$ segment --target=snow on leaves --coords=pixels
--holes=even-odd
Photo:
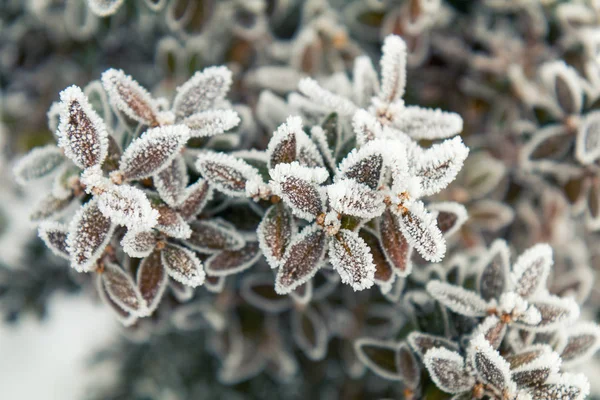
[[[140,137],[134,140],[122,155],[120,163],[120,170],[125,180],[138,180],[146,178],[158,173],[170,166],[172,162],[182,149],[189,137],[189,130],[186,126],[175,125],[170,126],[154,128],[147,131]]]
[[[334,111],[344,116],[351,116],[358,108],[349,100],[343,97],[333,93],[321,87],[316,81],[311,78],[303,78],[298,85],[300,92],[319,104],[328,108],[329,110]]]
[[[485,315],[488,307],[488,304],[475,293],[466,290],[461,287],[456,286],[440,281],[430,281],[426,287],[428,292],[438,301],[453,311],[465,316],[478,317]]]
[[[230,196],[239,197],[246,197],[246,187],[248,182],[263,182],[257,170],[244,161],[230,155],[222,153],[204,152],[199,155],[196,165],[198,170],[206,180],[218,190]]]
[[[232,78],[231,71],[225,67],[210,67],[198,72],[183,85],[177,89],[177,94],[173,102],[173,108],[177,118],[186,118],[198,112],[213,108],[224,100],[232,83]]]
[[[52,221],[46,221],[41,223],[38,229],[38,235],[43,240],[46,245],[55,255],[68,260],[70,257],[67,245],[68,227],[58,222]]]
[[[132,186],[115,186],[110,187],[104,192],[98,196],[98,208],[105,216],[109,218],[116,224],[126,226],[129,230],[136,231],[148,231],[157,225],[159,215],[158,211],[153,208],[143,191]]]
[[[226,110],[212,110],[202,111],[189,116],[182,120],[181,123],[190,129],[190,137],[196,138],[201,137],[211,137],[225,132],[235,127],[240,123],[240,119],[236,111],[224,109]]]
[[[407,52],[405,42],[399,36],[391,35],[385,38],[382,50],[382,56],[380,61],[381,67],[381,87],[379,97],[387,103],[391,103],[403,97],[406,84],[406,64]]]
[[[427,212],[422,202],[416,201],[398,217],[401,231],[410,245],[414,247],[424,259],[434,262],[440,262],[446,253],[446,244],[439,228],[433,215]]]
[[[511,373],[509,363],[501,357],[499,353],[486,341],[482,334],[471,340],[472,351],[471,354],[471,362],[483,382],[487,383],[504,392],[513,393],[517,390],[511,379]]]
[[[424,356],[423,360],[432,380],[433,380],[437,387],[446,392],[454,394],[461,393],[470,390],[474,383],[473,378],[464,371],[464,360],[462,356],[456,352],[442,347],[437,347],[428,351]]]
[[[82,169],[102,164],[107,155],[108,149],[108,134],[104,123],[92,108],[87,98],[80,88],[76,86],[72,86],[60,92],[61,106],[60,121],[58,131],[58,146],[64,150],[66,156]]]
[[[173,244],[167,244],[165,248],[161,251],[162,263],[169,276],[175,280],[185,285],[192,287],[196,287],[202,285],[205,279],[205,274],[201,262],[193,252],[181,246]]]
[[[320,266],[324,256],[327,242],[325,233],[318,225],[309,225],[302,230],[297,236],[295,236],[285,252],[278,271],[275,285],[275,289],[278,294],[287,294],[303,284],[308,280],[314,276]]]
[[[88,272],[96,269],[96,263],[102,255],[111,238],[114,228],[111,220],[104,215],[98,204],[95,200],[91,200],[78,210],[69,226],[69,232],[67,236],[67,247],[70,257],[72,267],[79,272]]]
[[[213,191],[206,180],[198,179],[198,181],[192,185],[186,188],[182,195],[182,200],[176,207],[181,216],[185,219],[188,220],[199,214],[204,208],[207,202],[212,199]]]
[[[173,207],[177,206],[182,200],[189,178],[185,162],[182,156],[176,156],[169,165],[160,172],[153,176],[154,185],[162,200],[170,206]]]
[[[16,180],[21,184],[29,183],[48,176],[57,170],[59,166],[61,166],[65,160],[63,155],[60,149],[53,145],[47,145],[47,146],[36,148],[31,151],[16,164],[13,170]]]
[[[546,281],[549,274],[553,262],[552,257],[552,248],[546,244],[538,244],[528,249],[518,258],[513,266],[512,278],[516,284],[515,291],[521,296],[525,298],[530,297],[534,295],[546,286]]]
[[[353,180],[341,180],[327,187],[328,198],[331,208],[341,214],[349,215],[366,219],[371,219],[381,215],[385,208],[383,200],[383,194],[379,191],[375,191],[368,186],[357,182]]]
[[[349,284],[355,291],[370,288],[373,283],[374,275],[376,268],[373,262],[373,258],[367,245],[355,232],[342,229],[329,241],[329,257],[334,269],[339,273],[343,283]]]
[[[257,232],[260,248],[270,266],[274,269],[278,267],[291,241],[296,229],[291,211],[280,202],[270,207],[266,212],[262,220],[257,229]]]
[[[394,127],[412,138],[416,140],[429,140],[442,139],[454,136],[460,133],[463,128],[463,123],[462,119],[457,113],[445,112],[438,109],[427,109],[415,106],[407,106],[393,122]]]
[[[104,88],[108,94],[111,104],[130,118],[146,125],[153,126],[159,125],[158,118],[158,108],[156,103],[147,90],[138,84],[131,76],[127,75],[121,70],[109,69],[102,74],[102,83]]]

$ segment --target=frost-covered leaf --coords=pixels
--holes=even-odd
[[[383,136],[381,123],[372,115],[368,111],[361,109],[354,114],[352,121],[352,125],[356,138],[357,145],[361,147],[374,140]]]
[[[578,114],[581,110],[583,103],[583,90],[580,83],[581,79],[575,69],[569,66],[562,60],[560,61],[548,62],[542,65],[539,71],[539,74],[548,91],[553,95],[565,115]]]
[[[329,242],[329,257],[334,269],[340,274],[343,283],[351,285],[354,290],[358,291],[370,288],[373,284],[374,274],[376,269],[368,245],[354,232],[342,228]]]
[[[394,35],[390,35],[385,38],[382,48],[382,56],[380,61],[381,69],[381,86],[379,96],[384,102],[391,103],[403,97],[406,84],[406,61],[407,55],[406,44],[400,36]]]
[[[198,157],[196,164],[198,170],[206,180],[218,190],[230,196],[246,197],[246,186],[249,181],[262,182],[259,172],[243,160],[224,153],[208,152],[203,152]]]
[[[393,271],[401,277],[407,276],[411,272],[412,268],[411,255],[412,257],[412,248],[401,231],[397,218],[391,211],[385,210],[379,220],[379,232],[383,249],[388,261],[393,267]]]
[[[300,165],[313,168],[324,167],[325,164],[322,156],[317,146],[305,132],[302,130],[297,133],[296,137],[297,143],[297,159]]]
[[[495,298],[499,298],[502,293],[506,291],[508,287],[509,267],[509,259],[510,255],[508,247],[505,241],[499,239],[493,242],[488,252],[487,251],[478,262],[477,267],[479,274],[477,280],[477,290],[484,300],[489,301]]]
[[[110,219],[105,216],[100,210],[99,206],[95,200],[91,200],[80,208],[72,220],[69,226],[69,233],[67,237],[67,247],[70,257],[72,267],[79,272],[87,272],[96,269],[96,263],[104,251],[110,240],[114,229]]]
[[[438,109],[431,109],[414,106],[407,106],[402,111],[393,122],[394,127],[416,140],[429,140],[442,139],[454,136],[460,133],[463,128],[463,119],[456,113],[442,111]]]
[[[108,95],[112,106],[121,111],[130,118],[146,125],[155,126],[159,125],[158,118],[158,108],[156,102],[147,91],[130,76],[125,74],[122,70],[109,69],[102,74],[102,84]]]
[[[189,137],[189,128],[179,125],[173,125],[171,126],[159,127],[150,129],[141,136],[133,141],[125,151],[121,158],[119,168],[125,180],[138,180],[146,178],[159,173],[170,166],[174,159],[179,154]]]
[[[225,110],[209,110],[196,113],[182,120],[181,123],[187,126],[190,130],[190,137],[196,138],[201,137],[211,137],[226,132],[239,125],[240,121],[239,115],[234,110],[223,109]]]
[[[490,315],[483,320],[476,328],[475,335],[482,334],[487,342],[489,342],[494,349],[498,349],[503,340],[507,330],[507,325],[497,317],[494,315]]]
[[[545,289],[547,279],[553,262],[552,255],[552,248],[546,244],[537,244],[524,252],[516,261],[513,266],[512,279],[516,286],[515,291],[524,298],[528,298]]]
[[[181,203],[176,207],[182,217],[187,220],[191,219],[201,213],[208,201],[212,200],[213,191],[206,180],[199,178],[197,182],[186,188],[182,196]]]
[[[116,224],[127,226],[128,229],[134,231],[148,231],[154,227],[158,222],[159,213],[151,206],[150,202],[143,191],[132,186],[125,185],[119,186],[114,185],[110,187],[104,192],[98,196],[98,207],[102,213]]]
[[[438,388],[445,392],[454,394],[464,392],[471,390],[474,384],[474,380],[465,370],[464,360],[462,356],[456,352],[440,347],[435,347],[426,353],[423,360],[431,378]]]
[[[202,253],[211,254],[225,250],[239,250],[244,246],[245,242],[242,236],[232,227],[228,225],[222,224],[217,220],[212,221],[206,220],[198,220],[190,222],[190,226],[192,231],[190,237],[184,240],[184,243],[193,250]]]
[[[278,295],[275,291],[274,286],[274,280],[272,274],[250,274],[243,277],[240,290],[240,294],[244,300],[254,307],[269,313],[279,313],[290,309],[292,305],[290,297]]]
[[[109,262],[105,262],[102,274],[103,283],[110,298],[124,310],[136,316],[141,317],[147,315],[148,311],[146,302],[142,297],[133,280],[120,266]]]
[[[166,271],[162,264],[162,259],[160,251],[154,251],[142,260],[137,272],[137,287],[143,298],[146,301],[148,309],[148,313],[150,314],[158,307],[168,283],[168,276]]]
[[[344,179],[330,185],[327,188],[328,197],[331,208],[340,214],[354,216],[359,218],[370,219],[374,218],[382,214],[385,209],[384,197],[382,191],[372,190],[369,186],[362,184],[350,179]]]
[[[217,276],[225,276],[239,273],[249,268],[254,265],[261,255],[258,243],[254,241],[247,241],[241,249],[237,250],[230,250],[222,251],[211,256],[205,261],[205,270],[208,275]]]
[[[34,206],[33,210],[29,216],[30,220],[34,222],[38,222],[50,218],[54,217],[64,211],[72,204],[74,199],[73,196],[68,196],[64,198],[58,198],[51,194],[44,198],[37,204]]]
[[[509,362],[511,370],[515,370],[522,366],[530,363],[534,361],[538,358],[553,351],[552,348],[547,345],[537,345],[530,346],[525,349],[513,354],[508,354],[504,357],[507,362]]]
[[[179,213],[166,205],[162,205],[155,208],[159,211],[158,222],[155,228],[169,237],[180,239],[186,239],[190,237],[192,232],[190,227]]]
[[[57,256],[69,260],[70,256],[67,245],[68,228],[66,225],[53,221],[46,221],[41,223],[38,229],[38,235],[44,242],[49,249]]]
[[[586,165],[594,163],[600,156],[600,111],[594,111],[587,114],[578,130],[575,148],[575,155],[580,162]]]
[[[324,196],[317,184],[322,182],[327,179],[327,171],[323,168],[310,168],[302,166],[296,162],[289,164],[279,164],[273,169],[269,171],[272,179],[270,184],[274,192],[282,198],[286,205],[288,205],[296,216],[311,221],[317,216],[324,212]]]
[[[512,369],[512,379],[519,387],[528,386],[534,386],[544,383],[550,376],[558,373],[561,362],[559,354],[552,352],[541,355],[531,362],[520,366],[518,368]]]
[[[430,148],[418,154],[417,158],[411,166],[411,172],[421,180],[421,194],[425,196],[437,193],[444,188],[455,179],[463,164],[469,152],[468,148],[463,144],[460,137],[456,137],[434,145]]]
[[[402,342],[398,348],[396,355],[398,370],[403,382],[406,386],[414,391],[418,387],[420,380],[420,375],[421,371],[417,360],[407,343]]]
[[[417,331],[413,331],[408,335],[407,340],[414,352],[423,360],[425,355],[430,350],[437,347],[441,347],[449,350],[453,352],[458,351],[458,345],[442,336],[437,336]]]
[[[128,327],[134,324],[138,319],[135,315],[133,315],[126,311],[120,306],[113,301],[107,292],[104,282],[104,280],[99,273],[96,280],[96,287],[100,298],[110,309],[119,321],[121,323],[125,326]]]
[[[359,183],[364,184],[376,191],[380,186],[384,177],[385,171],[385,160],[384,156],[385,148],[385,142],[381,141],[372,141],[358,149],[354,149],[339,163],[338,172],[335,178],[342,179],[351,179]]]
[[[513,221],[514,217],[514,210],[506,204],[494,200],[484,199],[471,204],[468,209],[469,219],[468,221],[469,225],[488,232],[495,232],[505,227]]]
[[[325,322],[319,313],[312,306],[308,306],[303,310],[292,313],[291,322],[292,335],[297,345],[311,361],[316,361],[321,360],[326,356],[328,335],[327,328]]]
[[[184,198],[184,192],[189,180],[186,164],[182,156],[176,156],[169,165],[160,172],[153,176],[153,183],[162,200],[170,206],[173,207],[177,206]]]
[[[157,243],[157,239],[155,233],[151,231],[140,231],[140,232],[128,230],[124,236],[120,243],[125,253],[131,257],[136,258],[142,258],[148,256],[154,249]]]
[[[437,226],[437,222],[433,215],[426,211],[422,202],[416,201],[398,217],[401,232],[407,240],[410,245],[414,247],[425,260],[435,262],[441,261],[445,254],[446,250],[446,244],[441,232]]]
[[[181,86],[177,88],[177,94],[173,102],[173,109],[179,119],[187,117],[201,111],[213,108],[225,99],[232,83],[232,76],[231,72],[227,67],[221,66],[210,67],[196,73],[185,83]]]
[[[285,123],[281,124],[274,133],[269,143],[267,150],[267,154],[269,161],[269,168],[272,169],[277,165],[282,163],[287,164],[297,160],[297,134],[302,131],[302,121],[300,117],[288,117]]]
[[[170,243],[161,251],[162,263],[170,277],[183,284],[192,287],[196,287],[202,285],[205,279],[205,274],[200,261],[193,252],[181,246]]]
[[[88,0],[87,3],[91,11],[95,14],[100,17],[104,17],[109,16],[115,14],[122,4],[123,4],[124,0]]]
[[[368,105],[372,97],[376,95],[379,91],[379,85],[377,73],[369,57],[367,56],[360,56],[355,58],[353,66],[353,95],[354,99],[359,106],[364,106]]]
[[[366,243],[372,256],[374,265],[375,265],[374,282],[380,286],[383,293],[387,293],[392,289],[392,285],[395,280],[395,275],[392,267],[387,259],[382,245],[380,240],[375,233],[366,228],[362,228],[359,233],[360,238]]]
[[[488,304],[474,292],[466,290],[461,287],[438,281],[431,281],[425,286],[430,295],[442,304],[458,314],[471,317],[478,317],[486,315]]]
[[[502,161],[495,158],[487,152],[480,151],[469,155],[465,161],[465,164],[460,173],[460,179],[461,185],[465,188],[472,199],[479,199],[484,197],[497,188],[506,173],[507,168]]]
[[[284,255],[285,251],[288,247],[296,230],[292,212],[280,202],[270,207],[265,213],[262,220],[257,229],[257,234],[260,247],[267,261],[272,268],[277,268]]]
[[[357,107],[349,100],[339,95],[333,93],[323,88],[312,78],[303,78],[298,85],[299,91],[315,103],[331,111],[334,111],[343,116],[350,116],[356,111]]]
[[[583,374],[565,374],[555,375],[551,377],[543,384],[531,389],[530,392],[533,400],[561,400],[565,399],[574,400],[583,400],[589,395],[590,387],[588,380]]]
[[[600,327],[594,323],[588,322],[583,322],[569,328],[566,332],[566,337],[561,345],[559,350],[563,365],[567,367],[583,363],[592,357],[600,347]]]
[[[286,294],[292,291],[313,277],[321,265],[325,253],[326,245],[326,235],[318,225],[314,224],[306,227],[297,235],[293,238],[282,259],[277,274],[275,289],[278,294]]]
[[[398,363],[398,354],[399,348],[402,343],[398,343],[380,340],[372,338],[359,338],[354,343],[354,348],[358,358],[361,362],[376,374],[386,379],[399,381],[403,379]]]
[[[507,390],[511,393],[515,393],[514,383],[511,379],[511,375],[510,366],[507,361],[503,359],[499,353],[493,349],[489,342],[486,341],[483,335],[479,335],[472,339],[471,344],[472,348],[471,353],[471,361],[479,377],[483,382],[491,385],[501,391]]]
[[[108,149],[108,134],[104,123],[93,109],[84,93],[76,86],[72,86],[60,92],[61,106],[60,122],[58,132],[58,146],[64,150],[65,156],[72,160],[79,168],[86,168],[102,164],[107,155]]]
[[[463,205],[455,202],[443,202],[439,203],[428,204],[429,210],[437,214],[436,219],[438,227],[443,234],[443,235],[447,237],[452,235],[460,229],[468,219],[467,210]]]
[[[64,156],[59,148],[53,145],[48,145],[43,147],[39,147],[32,150],[25,156],[18,161],[13,170],[17,182],[23,185],[45,177],[53,173],[65,160]]]
[[[532,327],[535,331],[552,331],[562,326],[566,326],[570,323],[574,322],[578,317],[580,313],[579,305],[571,298],[561,298],[549,295],[545,295],[538,299],[534,299],[529,301],[539,312],[541,315],[541,320],[539,323]]]

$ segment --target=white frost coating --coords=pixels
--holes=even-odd
[[[196,72],[188,81],[181,86],[177,88],[177,94],[173,102],[173,110],[175,111],[177,118],[182,118],[213,107],[220,102],[224,100],[229,90],[232,83],[232,72],[224,66],[208,67],[201,71]]]
[[[473,333],[473,336],[482,335],[487,339],[495,350],[500,346],[506,332],[506,324],[500,321],[498,317],[494,315],[489,315],[476,327]],[[496,328],[501,324],[504,326],[498,331],[496,331]],[[493,337],[487,337],[491,333],[497,334]]]
[[[461,287],[453,285],[443,282],[434,280],[429,282],[426,286],[426,290],[431,296],[442,304],[458,314],[471,317],[480,317],[485,315],[489,305],[478,295],[474,292],[465,290]]]
[[[158,255],[142,260],[137,271],[136,278],[137,287],[147,304],[147,315],[152,315],[159,305],[169,282],[168,274],[162,265],[162,261],[159,255]],[[143,286],[148,283],[148,279],[145,279],[149,274],[151,282],[158,284],[158,287],[154,286],[149,294],[144,294],[143,290],[148,288]],[[161,272],[160,281],[156,282],[156,268],[160,268]],[[156,262],[161,263],[159,266]]]
[[[444,189],[447,185],[455,179],[469,153],[469,149],[464,145],[460,137],[456,137],[434,145],[430,148],[422,152],[411,166],[411,173],[421,178],[421,188],[423,196],[433,195]]]
[[[562,396],[572,395],[568,397],[569,400],[584,400],[590,393],[590,385],[586,376],[581,373],[573,374],[575,373],[564,373],[562,374],[556,374],[549,377],[543,385],[543,389],[548,391],[541,394],[554,398],[561,399],[568,398]],[[579,393],[574,396],[572,392],[568,390],[570,388],[576,388]]]
[[[547,244],[536,244],[521,254],[515,262],[512,268],[511,278],[515,287],[515,291],[525,298],[531,297],[542,290],[546,290],[546,283],[553,261],[553,252],[551,247]]]
[[[137,232],[128,230],[124,236],[120,243],[125,253],[131,257],[136,258],[142,258],[151,254],[155,247],[157,240],[155,234],[152,232]]]
[[[379,85],[377,73],[369,57],[367,56],[360,56],[355,58],[353,68],[353,96],[356,103],[357,104],[362,107],[366,106],[374,95],[379,92]]]
[[[113,221],[113,223],[126,226],[130,230],[139,232],[142,231],[148,231],[156,226],[158,222],[159,213],[151,205],[144,192],[134,187],[126,185],[120,186],[115,185],[107,190],[98,197],[98,206],[101,212]]]
[[[388,380],[398,381],[402,380],[402,375],[399,373],[397,365],[395,368],[397,372],[393,373],[377,364],[377,362],[368,356],[367,352],[364,351],[364,347],[375,347],[387,351],[391,351],[395,353],[395,358],[397,357],[397,353],[403,342],[386,341],[367,337],[363,337],[355,340],[353,345],[356,355],[361,362],[378,375]]]
[[[501,295],[498,301],[497,308],[498,313],[512,316],[514,322],[518,322],[526,324],[528,326],[533,326],[539,324],[542,318],[539,311],[535,307],[531,305],[524,299],[514,292],[506,292]]]
[[[103,174],[101,166],[98,165],[87,168],[81,172],[80,177],[80,183],[85,186],[85,190],[88,194],[92,194],[94,189],[106,190],[113,185],[110,179],[106,178]]]
[[[359,109],[354,115],[352,119],[352,124],[353,130],[356,136],[357,146],[360,147],[373,140],[383,136],[381,123],[372,115],[367,111],[363,109]]]
[[[66,246],[66,239],[68,232],[68,227],[64,224],[54,221],[43,221],[38,228],[38,235],[44,242],[54,255],[69,260],[70,258]],[[64,237],[64,243],[57,242],[62,237]]]
[[[242,249],[236,250],[228,250],[213,254],[209,258],[205,260],[204,264],[206,272],[209,276],[218,276],[223,277],[240,273],[254,265],[262,255],[257,243],[248,241]],[[214,268],[213,264],[223,261],[220,258],[228,256],[237,257],[237,261],[234,263],[226,260],[227,268]]]
[[[192,232],[189,225],[179,213],[167,207],[158,207],[159,215],[158,223],[155,228],[166,235],[172,238],[183,239],[189,238]]]
[[[385,38],[382,48],[382,56],[380,61],[381,69],[381,85],[380,92],[378,97],[385,102],[390,103],[401,98],[404,94],[406,83],[406,66],[407,50],[405,42],[400,36],[394,35],[390,35]]]
[[[114,231],[114,226],[108,218],[104,217],[100,211],[96,200],[92,199],[78,210],[69,225],[69,233],[67,237],[67,249],[71,257],[71,265],[77,272],[89,272],[96,269],[96,263],[104,251],[110,240]]]
[[[401,231],[406,238],[410,245],[414,247],[426,261],[438,262],[442,260],[446,251],[446,243],[440,230],[437,226],[437,222],[433,215],[429,214],[421,201],[415,201],[410,206],[407,212],[400,215],[398,219]]]
[[[225,109],[223,110],[210,110],[198,112],[182,120],[181,124],[187,125],[190,130],[190,137],[209,137],[221,134],[237,126],[240,122],[240,118],[236,111]]]
[[[100,17],[106,17],[115,14],[119,7],[123,4],[124,0],[87,0],[87,3],[91,11],[96,15]]]
[[[59,119],[62,111],[63,105],[60,101],[54,101],[51,105],[47,112],[47,120],[48,127],[51,132],[56,133],[59,125]]]
[[[370,288],[374,282],[374,276],[376,269],[369,247],[357,233],[342,228],[337,235],[329,240],[329,258],[333,267],[339,274],[343,283],[348,284],[352,287],[354,291],[359,291]]]
[[[336,170],[336,162],[334,158],[334,153],[336,149],[331,149],[327,141],[326,134],[322,127],[316,125],[311,128],[311,140],[315,143],[318,150],[323,155],[328,167],[332,170]]]
[[[390,162],[388,148],[387,149],[388,141],[378,140],[372,140],[359,149],[354,149],[339,163],[336,175],[334,180],[349,178],[365,184],[375,190],[380,187],[385,177],[386,169]]]
[[[392,123],[395,128],[406,134],[415,140],[420,140],[425,139],[429,140],[444,139],[459,134],[463,129],[463,121],[459,114],[444,111],[437,109],[422,108],[417,106],[407,106],[401,112],[397,113]]]
[[[323,319],[314,308],[309,306],[303,311],[292,313],[291,324],[293,338],[298,346],[311,361],[318,361],[322,359],[326,356],[329,337],[327,327]],[[306,338],[306,332],[305,325],[302,321],[303,315],[310,322],[310,326],[314,329],[311,333],[312,338]]]
[[[269,161],[269,168],[272,168],[271,161],[274,153],[280,146],[283,141],[295,139],[294,154],[294,161],[297,157],[298,151],[298,136],[301,131],[302,133],[302,121],[301,117],[295,116],[289,116],[284,124],[279,125],[269,142],[267,147],[266,154]]]
[[[600,326],[592,322],[584,321],[586,322],[581,322],[574,326],[569,326],[565,333],[565,337],[556,350],[562,355],[563,366],[568,367],[581,364],[589,360],[600,348]],[[584,338],[587,337],[592,337],[591,343],[587,340],[584,341],[585,345],[580,345],[577,349],[577,343],[579,338]],[[574,347],[569,341],[572,340],[576,343]]]
[[[47,146],[35,148],[17,162],[13,170],[16,180],[19,184],[24,185],[37,180],[48,176],[57,170],[57,169],[65,160],[65,159],[60,149],[54,145],[47,145]]]
[[[384,197],[382,192],[373,190],[365,185],[349,179],[343,179],[327,187],[330,205],[334,210],[341,214],[356,216],[360,218],[371,219],[381,215],[385,209]]]
[[[436,220],[440,213],[447,213],[452,214],[457,218],[451,228],[443,232],[443,236],[447,237],[451,236],[461,228],[467,220],[468,216],[467,209],[462,204],[455,202],[442,202],[438,203],[433,203],[428,205],[428,209],[432,212]]]
[[[108,134],[103,121],[93,109],[85,95],[79,87],[74,85],[67,88],[60,93],[61,105],[60,121],[57,133],[58,137],[58,146],[64,150],[65,156],[72,160],[77,166],[83,169],[95,165],[101,165],[108,154]]]
[[[429,350],[423,358],[424,365],[428,371],[431,378],[438,388],[446,392],[455,394],[465,392],[471,389],[475,381],[470,377],[463,382],[459,382],[455,379],[456,375],[461,371],[465,374],[464,367],[464,360],[462,356],[456,352],[443,347],[436,347]],[[440,367],[444,364],[444,368]]]
[[[540,323],[534,326],[527,328],[539,332],[547,332],[555,330],[561,327],[565,327],[576,321],[580,314],[580,307],[573,298],[563,298],[553,295],[543,294],[538,298],[530,300],[530,303],[538,310],[541,315],[542,319]]]
[[[474,337],[471,341],[472,350],[471,351],[471,363],[475,368],[480,379],[484,382],[490,384],[500,390],[506,390],[510,393],[516,393],[516,386],[511,377],[510,365],[490,344],[481,334]]]
[[[580,83],[580,76],[574,68],[566,64],[563,60],[544,63],[540,68],[538,72],[541,79],[550,95],[556,100],[558,105],[561,106],[564,115],[581,112],[583,104],[583,89]],[[569,93],[570,99],[572,109],[564,109],[563,105],[560,101],[560,93],[557,92],[556,81],[560,78],[566,83]]]
[[[150,129],[141,136],[133,141],[126,149],[121,157],[119,167],[127,180],[137,180],[146,178],[159,173],[166,168],[168,168],[173,160],[180,152],[189,138],[190,133],[189,128],[183,125],[174,125]]]
[[[175,207],[180,203],[184,196],[184,192],[189,181],[189,177],[186,164],[184,158],[180,156],[176,156],[169,166],[164,169],[159,173],[153,176],[153,183],[162,200],[170,206]]]
[[[514,374],[527,371],[542,370],[546,369],[550,371],[550,375],[558,374],[562,361],[558,353],[554,352],[550,352],[548,353],[544,353],[537,357],[532,361],[525,364],[521,365],[511,371],[514,376]]]
[[[204,283],[206,275],[203,269],[201,262],[193,252],[181,246],[169,243],[162,251],[161,256],[162,262],[169,276],[175,280],[187,286],[194,287],[200,286]]]
[[[213,187],[227,195],[237,197],[246,197],[246,182],[251,180],[256,181],[261,181],[262,179],[257,169],[253,167],[244,161],[229,154],[212,152],[203,152],[198,155],[196,167],[203,177],[209,181]]]
[[[114,303],[130,314],[137,317],[144,317],[148,315],[147,303],[142,297],[133,280],[121,267],[110,262],[104,263],[104,270],[101,275],[104,286],[107,294]]]
[[[593,111],[586,115],[577,133],[575,149],[575,156],[580,162],[586,165],[594,163],[600,156],[600,111]]]
[[[289,209],[283,206],[281,211],[282,223],[286,225],[280,229],[277,225],[277,221],[272,221],[272,213],[277,212],[277,205],[273,205],[266,212],[257,228],[257,235],[260,248],[268,263],[271,268],[278,268],[284,253],[280,255],[275,254],[269,243],[272,243],[276,240],[282,240],[280,249],[284,251],[290,243],[293,236],[297,233],[297,228],[293,217]]]
[[[343,116],[351,116],[357,109],[356,105],[349,100],[343,97],[333,93],[323,88],[313,78],[303,78],[298,85],[299,91],[315,103],[327,108],[338,113]]]
[[[417,355],[423,359],[425,354],[432,349],[423,344],[427,342],[435,346],[441,346],[445,348],[450,350],[454,350],[458,351],[458,347],[455,343],[448,339],[442,336],[438,336],[417,331],[413,331],[407,336],[407,341],[413,350]]]
[[[113,69],[109,69],[103,73],[101,78],[102,84],[109,97],[109,100],[112,106],[121,111],[130,118],[136,121],[149,125],[153,125],[157,124],[158,106],[157,102],[153,99],[149,92],[130,76],[125,74],[122,70]]]
[[[484,272],[486,267],[495,259],[499,256],[500,262],[500,268],[502,277],[500,278],[504,280],[503,285],[505,289],[508,283],[510,264],[510,251],[505,240],[501,239],[496,239],[490,246],[489,250],[484,253],[475,264],[475,269],[478,273],[476,284],[478,293],[481,293],[483,289],[481,285],[481,277]]]
[[[288,164],[279,164],[274,168],[270,170],[271,179],[275,181],[280,181],[286,177],[291,176],[316,184],[320,184],[326,181],[329,175],[326,169],[321,167],[313,168],[302,166],[297,162],[293,162]]]

